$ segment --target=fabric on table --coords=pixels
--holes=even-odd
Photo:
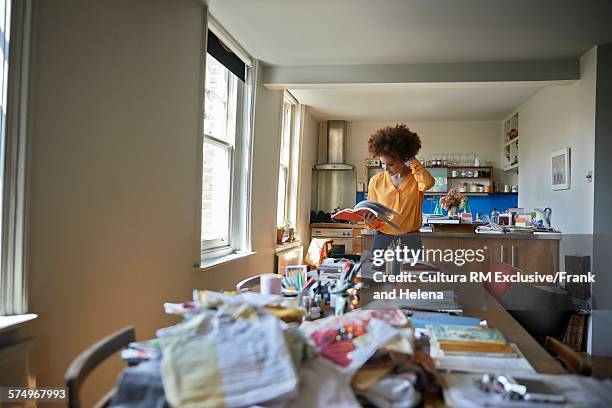
[[[420,401],[420,393],[415,388],[414,384],[405,377],[400,377],[388,376],[383,378],[365,391],[361,395],[378,408],[408,408],[416,406]]]
[[[333,364],[326,359],[321,357],[304,362],[299,372],[300,381],[298,394],[293,401],[291,407],[310,408],[337,407],[347,408],[360,407],[358,402],[350,385],[350,375],[337,369]]]
[[[111,402],[111,407],[116,408],[165,408],[170,406],[166,402],[161,375],[159,370],[160,360],[150,360],[135,366],[126,367],[122,372],[118,381],[117,392]]]
[[[193,317],[190,322],[171,334],[161,338],[163,354],[161,365],[161,373],[167,400],[174,406],[188,407],[237,407],[254,405],[268,400],[292,396],[297,390],[297,376],[283,332],[286,325],[276,318],[266,313],[257,314],[252,318],[239,318],[235,320],[226,315],[219,313],[211,319],[204,315]]]

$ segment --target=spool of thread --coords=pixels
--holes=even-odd
[[[282,287],[281,283],[283,278],[277,274],[269,273],[261,275],[260,280],[260,290],[261,294],[273,294],[280,295],[282,292]]]

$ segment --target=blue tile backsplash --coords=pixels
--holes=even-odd
[[[468,206],[474,217],[475,217],[476,213],[484,213],[490,215],[492,210],[496,209],[503,213],[508,208],[513,208],[517,207],[518,201],[518,193],[513,193],[509,194],[505,193],[500,194],[492,193],[488,195],[476,196],[469,196]],[[425,200],[423,206],[423,213],[433,213],[440,196],[441,195],[425,195]],[[358,192],[356,198],[357,202],[363,201],[365,196],[363,192]]]
[[[491,193],[493,194],[478,196],[468,196],[468,210],[472,212],[474,219],[477,212],[490,215],[492,210],[496,209],[503,213],[508,208],[513,208],[517,207],[518,201],[518,193],[508,194],[499,194]],[[423,206],[423,213],[433,213],[440,196],[430,195],[425,195],[425,200]]]

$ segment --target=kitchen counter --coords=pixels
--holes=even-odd
[[[529,233],[512,233],[496,234],[476,233],[456,232],[458,233],[448,232],[422,232],[420,236],[425,237],[455,238],[469,238],[492,239],[534,239],[557,240],[561,240],[562,233],[543,233],[539,234]]]
[[[455,232],[421,232],[421,237],[444,238],[468,238],[491,239],[532,239],[555,240],[562,240],[561,233],[538,234],[528,233],[516,233],[494,234],[477,233]],[[361,235],[374,235],[376,231],[374,230],[364,230]]]

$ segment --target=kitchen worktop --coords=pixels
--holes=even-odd
[[[475,238],[498,239],[540,239],[561,240],[562,233],[542,233],[538,234],[521,232],[522,233],[509,233],[499,234],[475,233],[457,232],[459,233],[447,232],[422,232],[420,236],[425,237],[432,236],[430,237],[451,238]]]
[[[492,239],[534,239],[557,240],[561,240],[562,233],[532,234],[534,233],[516,233],[494,234],[478,233],[456,232],[421,232],[421,237],[450,238],[469,238]],[[361,234],[366,235],[375,234],[376,231],[372,230],[365,230]]]

